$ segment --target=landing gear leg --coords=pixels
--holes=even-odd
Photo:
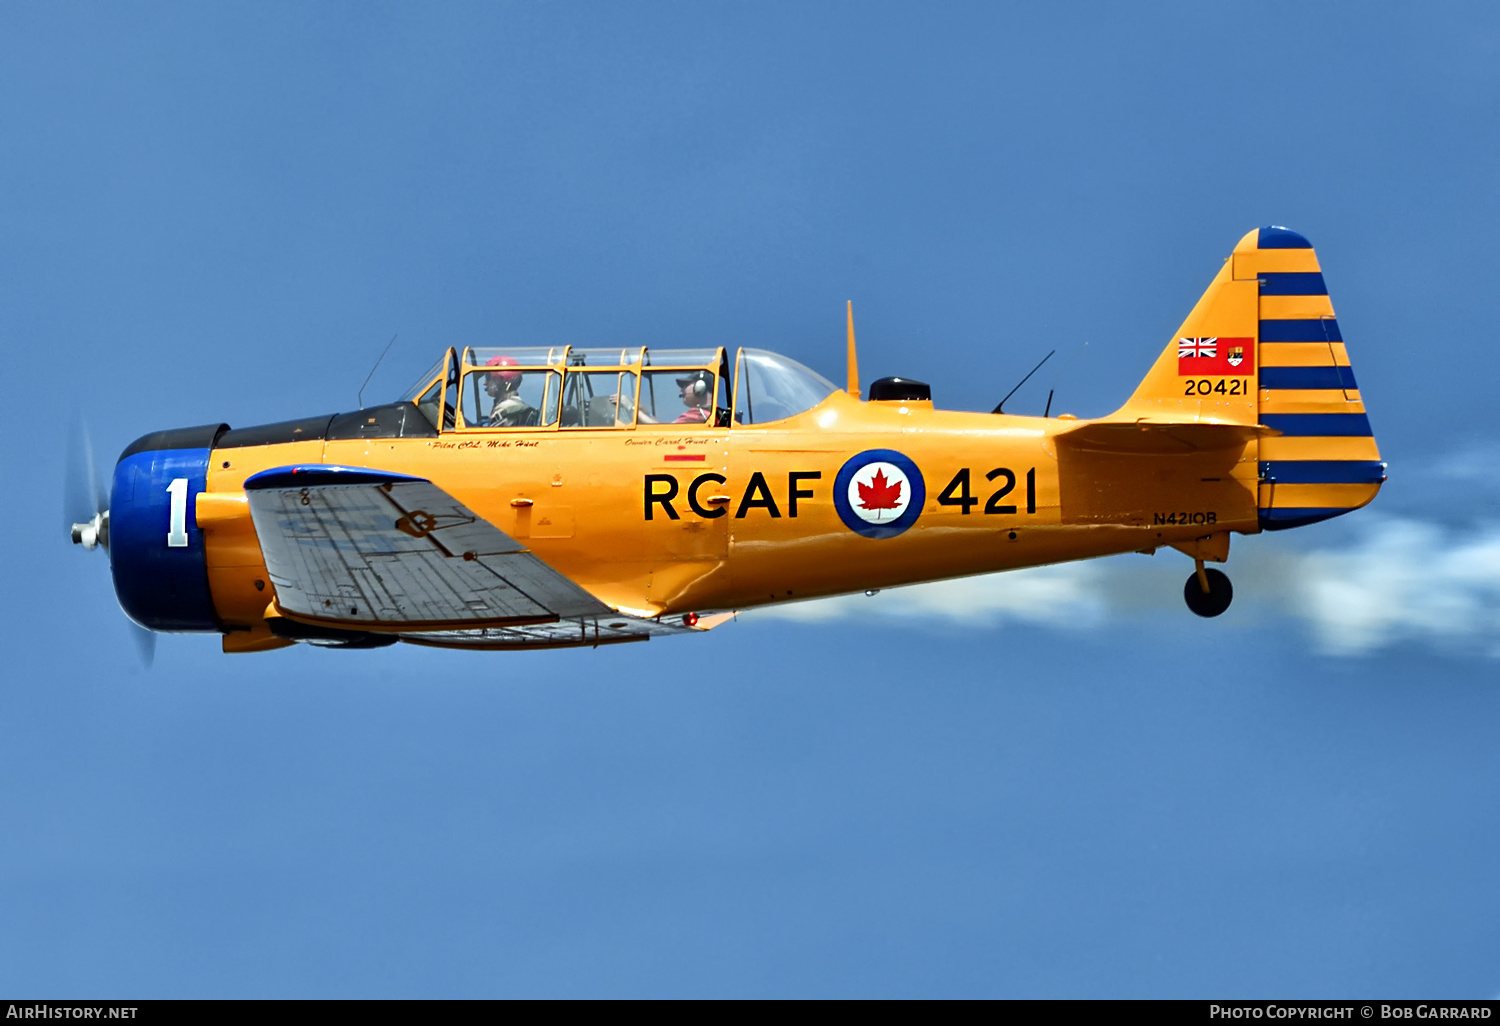
[[[1228,577],[1218,569],[1206,568],[1201,558],[1195,561],[1195,573],[1188,578],[1184,588],[1184,597],[1187,605],[1192,612],[1202,617],[1215,617],[1226,611],[1232,602],[1233,588]]]

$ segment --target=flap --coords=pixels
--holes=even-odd
[[[481,518],[428,480],[393,473],[324,465],[283,467],[255,474],[244,482],[252,517],[281,612],[294,619],[367,631],[435,630],[546,623],[563,619],[610,615],[611,609],[529,552],[524,545]]]
[[[517,649],[571,647],[590,647],[627,642],[648,640],[653,637],[699,633],[713,628],[733,617],[733,612],[700,617],[695,614],[678,615],[649,619],[618,613],[606,616],[536,625],[425,632],[401,635],[401,639],[409,643],[439,647],[473,649]]]

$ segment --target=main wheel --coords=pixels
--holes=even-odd
[[[1226,611],[1232,602],[1233,594],[1232,585],[1227,575],[1216,569],[1208,568],[1204,572],[1208,580],[1210,590],[1206,594],[1202,589],[1197,572],[1190,575],[1184,587],[1184,597],[1189,610],[1201,617],[1215,617]]]

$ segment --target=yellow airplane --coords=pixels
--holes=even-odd
[[[148,434],[123,450],[108,499],[70,528],[74,543],[108,548],[117,596],[130,618],[152,631],[220,633],[224,652],[262,651],[301,642],[355,648],[403,642],[468,649],[591,646],[703,631],[749,607],[1171,546],[1196,561],[1183,595],[1197,615],[1218,616],[1233,597],[1228,577],[1204,564],[1227,560],[1230,536],[1301,526],[1368,504],[1386,478],[1314,251],[1301,234],[1268,226],[1246,234],[1131,397],[1114,414],[1093,420],[936,410],[924,383],[884,377],[861,399],[850,308],[846,388],[767,350],[478,347],[447,351],[398,403],[237,430],[220,423]]]

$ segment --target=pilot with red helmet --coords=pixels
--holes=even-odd
[[[538,421],[538,411],[521,397],[519,389],[523,376],[520,370],[497,370],[485,374],[484,388],[493,402],[485,425],[493,427],[512,427],[535,426]],[[485,366],[501,368],[513,368],[518,366],[518,361],[509,355],[497,355],[487,360]]]

